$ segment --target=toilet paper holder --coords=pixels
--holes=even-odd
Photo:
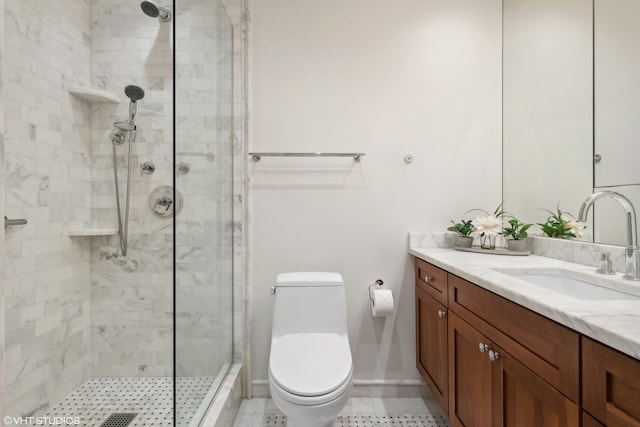
[[[377,279],[374,283],[369,285],[369,297],[371,301],[374,301],[373,292],[376,289],[380,289],[382,288],[384,284],[383,280],[379,279]],[[393,296],[393,292],[392,290],[392,294]]]

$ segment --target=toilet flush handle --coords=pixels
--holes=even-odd
[[[276,286],[272,286],[270,289],[270,293],[271,295],[275,295],[276,291]]]

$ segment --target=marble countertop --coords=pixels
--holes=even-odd
[[[640,296],[640,284],[621,279],[621,273],[611,277],[596,273],[593,267],[536,255],[524,256],[510,256],[463,252],[448,248],[429,248],[411,247],[409,253],[516,303],[635,358],[640,360],[640,298],[635,300],[587,300],[571,297],[518,279],[498,270],[521,269],[561,269],[570,271],[606,286],[612,286]]]

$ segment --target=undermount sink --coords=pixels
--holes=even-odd
[[[564,295],[583,300],[640,300],[640,295],[626,292],[624,290],[612,289],[606,286],[615,286],[617,283],[608,278],[593,278],[571,270],[559,269],[533,268],[535,269],[495,269],[498,271],[518,279],[523,280],[531,284],[545,288]],[[640,293],[640,289],[636,293]],[[601,284],[594,282],[601,282]]]

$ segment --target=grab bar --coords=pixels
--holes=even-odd
[[[4,220],[5,218],[5,228],[11,226],[15,226],[28,224],[26,219],[8,219],[5,215]]]
[[[366,153],[334,153],[312,152],[305,153],[295,152],[254,152],[249,154],[254,161],[260,161],[262,157],[352,157],[358,163],[365,154]]]

